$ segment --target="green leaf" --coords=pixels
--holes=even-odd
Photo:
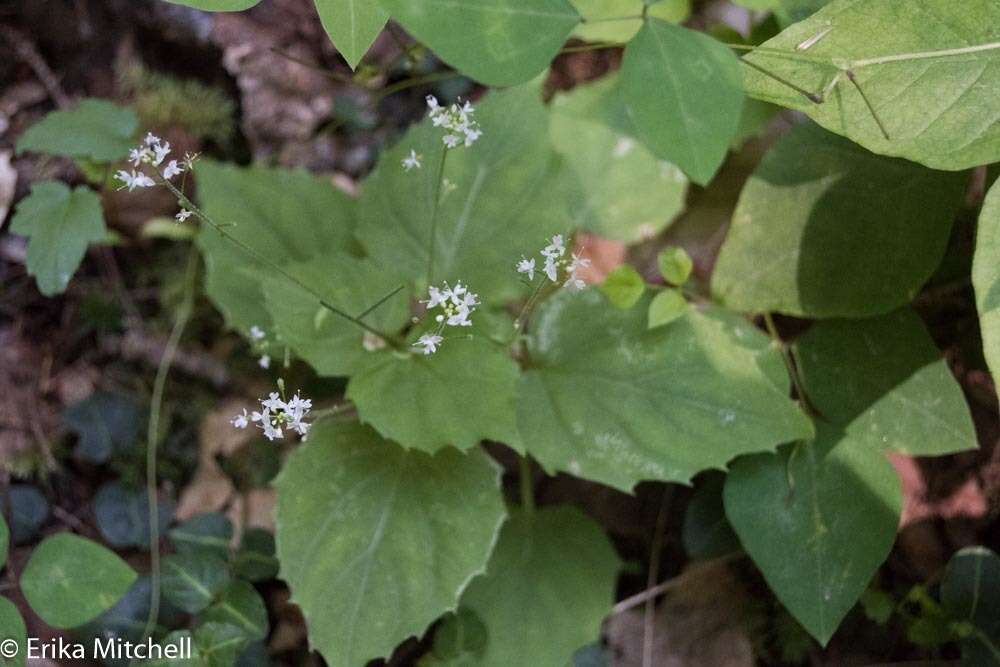
[[[527,514],[518,511],[505,525],[485,576],[474,579],[462,599],[462,604],[474,610],[487,626],[489,640],[478,667],[508,667],[514,665],[531,665],[537,667],[564,667],[577,648],[599,636],[601,621],[609,612],[613,599],[619,560],[608,540],[599,527],[574,507],[558,507]]]
[[[573,30],[580,22],[580,17],[568,0],[426,0],[419,2],[408,0],[381,0],[382,5],[407,31],[434,51],[440,58],[466,75],[490,86],[508,86],[528,81],[547,68]]]
[[[519,439],[515,419],[515,395],[518,367],[505,349],[485,339],[481,334],[473,333],[470,339],[456,338],[446,341],[434,355],[385,353],[373,357],[366,367],[352,378],[347,388],[347,397],[355,403],[361,421],[370,424],[385,437],[396,441],[407,449],[413,448],[432,453],[450,445],[461,450],[472,448],[485,439],[501,441],[517,448]],[[456,419],[456,409],[459,405],[461,415]]]
[[[269,624],[266,606],[260,595],[252,585],[244,581],[234,579],[220,594],[218,600],[200,616],[205,623],[217,623],[235,626],[251,641],[262,640],[267,636]]]
[[[16,642],[17,648],[15,657],[8,659],[0,658],[0,664],[4,667],[24,667],[27,653],[27,629],[18,609],[11,601],[4,597],[0,597],[0,641],[12,640]]]
[[[679,23],[689,17],[691,12],[691,0],[659,0],[653,4],[642,0],[570,0],[585,21],[574,32],[574,36],[586,41],[595,42],[627,42],[634,37],[642,25],[641,14],[648,4],[648,16],[675,23]],[[622,17],[637,17],[627,20],[618,20]]]
[[[974,630],[962,640],[962,666],[973,667],[983,665],[1000,664],[1000,557],[985,547],[969,547],[961,550],[951,558],[945,571],[941,586],[941,602],[951,616],[968,622]]]
[[[991,187],[985,201],[979,219],[972,273],[972,280],[975,291],[985,358],[994,377],[1000,377],[1000,180]]]
[[[658,267],[664,279],[668,282],[678,286],[686,283],[691,274],[693,267],[693,260],[683,248],[675,246],[670,246],[661,251],[657,257]]]
[[[141,662],[146,667],[202,667],[204,663],[198,647],[194,645],[194,640],[189,630],[177,630],[169,634],[160,641],[165,653],[171,649],[167,647],[175,647],[172,651],[177,653],[177,657],[164,657],[157,659],[152,659]],[[186,653],[190,646],[191,652],[191,657],[179,657],[182,653]]]
[[[433,455],[402,449],[359,424],[316,424],[307,442],[293,452],[277,481],[277,539],[282,578],[290,584],[294,602],[301,607],[309,628],[310,642],[333,667],[353,667],[375,657],[388,655],[399,642],[421,632],[440,614],[456,608],[459,596],[471,577],[483,571],[505,513],[499,490],[499,472],[480,451],[462,454],[450,448]]]
[[[351,375],[370,365],[372,354],[363,344],[365,332],[355,324],[330,311],[300,287],[287,280],[276,280],[264,285],[266,306],[281,342],[286,344],[320,374],[335,376]],[[351,315],[359,315],[394,290],[406,284],[393,271],[384,268],[367,259],[362,260],[340,253],[328,253],[288,267],[295,276],[321,293],[327,302]],[[365,318],[366,323],[391,336],[398,332],[408,320],[410,304],[408,291],[404,289]]]
[[[178,526],[170,530],[169,536],[177,551],[182,554],[190,554],[203,553],[213,554],[224,560],[228,559],[229,549],[233,534],[233,527],[229,519],[220,513],[205,513],[194,516]]]
[[[444,661],[460,659],[467,659],[478,665],[488,640],[486,627],[481,619],[472,610],[461,606],[456,612],[447,614],[434,634],[433,651],[433,656],[438,659]]]
[[[567,94],[558,96],[552,105],[553,112],[550,116],[550,129],[553,146],[579,182],[580,192],[571,202],[571,214],[576,223],[602,236],[631,243],[651,237],[663,229],[682,211],[687,187],[687,179],[679,169],[655,157],[647,148],[628,135],[598,121],[579,118],[573,111],[577,98],[593,96],[586,86],[580,86]]]
[[[609,302],[621,309],[628,309],[634,306],[645,293],[645,283],[642,277],[632,266],[626,264],[618,267],[611,272],[600,287],[600,291],[607,297]]]
[[[200,656],[204,661],[207,667],[233,667],[240,655],[250,642],[244,632],[240,627],[226,623],[211,622],[201,625],[195,632],[194,641]]]
[[[432,283],[461,281],[485,301],[502,302],[523,296],[523,287],[516,279],[513,266],[520,255],[534,253],[551,234],[568,232],[573,225],[568,206],[573,184],[548,142],[548,112],[542,104],[538,85],[529,85],[489,94],[475,110],[485,135],[471,147],[448,151],[443,175],[455,188],[443,188],[437,217],[436,248]],[[376,262],[394,268],[416,284],[426,286],[434,199],[438,186],[438,171],[444,151],[443,132],[426,120],[410,130],[399,144],[385,154],[375,172],[366,180],[359,206],[358,236]],[[399,162],[412,150],[423,156],[423,168],[405,172]]]
[[[621,79],[623,92],[634,123],[644,143],[657,155],[675,164],[697,183],[705,184],[710,181],[722,163],[739,126],[744,98],[742,90],[738,60],[728,48],[705,34],[693,31],[655,19],[646,22],[624,51]]]
[[[9,500],[11,522],[9,526],[11,542],[16,545],[26,544],[31,541],[50,516],[50,506],[45,496],[34,486],[21,484],[10,486],[7,500],[0,496],[0,508],[6,513],[6,501]]]
[[[905,308],[885,316],[863,320],[831,320],[818,323],[797,341],[798,360],[810,400],[826,420],[843,428],[846,434],[876,451],[882,448],[917,456],[940,455],[977,448],[974,425],[962,391],[920,319],[911,309]]]
[[[10,539],[10,533],[6,521],[0,512],[0,569],[2,569],[6,562],[8,555],[8,551]]]
[[[229,582],[230,578],[226,563],[214,556],[201,553],[200,554],[172,555],[165,558],[162,565],[162,589],[164,598],[179,609],[188,613],[197,614],[211,604],[215,598]]]
[[[733,466],[727,478],[724,491],[725,513],[747,551],[780,601],[810,634],[825,645],[888,555],[894,542],[902,504],[902,491],[894,470],[879,450],[820,421],[816,441],[787,447],[777,454],[763,454],[740,458]]]
[[[136,444],[140,425],[140,416],[138,407],[131,399],[120,394],[98,391],[83,400],[70,405],[63,413],[63,420],[68,429],[78,434],[79,442],[75,451],[80,458],[93,463],[106,463],[114,452],[124,452]]]
[[[687,310],[688,305],[682,293],[675,289],[667,289],[658,293],[649,304],[648,313],[648,328],[653,329],[670,323],[683,316]]]
[[[323,26],[329,37],[352,69],[356,67],[380,33],[389,16],[374,0],[314,0]]]
[[[726,476],[718,471],[713,471],[700,478],[685,512],[682,529],[682,540],[685,551],[691,559],[704,560],[717,558],[740,550],[739,540],[725,515],[723,492]]]
[[[138,126],[137,116],[132,110],[120,107],[106,100],[98,99],[83,99],[75,109],[54,111],[48,114],[40,121],[26,130],[17,141],[16,147],[17,153],[30,151],[77,158],[85,158],[100,162],[111,162],[124,158],[133,146],[133,137]]]
[[[90,243],[102,240],[106,234],[100,199],[96,193],[82,185],[71,191],[64,183],[53,181],[41,181],[33,184],[31,194],[18,204],[10,228],[13,233],[30,237],[27,254],[27,272],[34,276],[42,294],[49,296],[63,292],[71,277],[79,266]]]
[[[820,105],[758,70],[744,67],[746,92],[755,97],[804,112],[824,127],[880,154],[902,157],[939,169],[958,170],[1000,160],[1000,129],[985,112],[1000,93],[1000,6],[992,0],[913,0],[903,3],[893,0],[837,0],[769,41],[745,59],[812,93],[822,93],[839,74],[840,80]],[[851,69],[889,136],[887,140],[859,90],[842,75],[838,66]],[[797,46],[825,33],[806,53],[797,52]]]
[[[277,576],[279,568],[279,564],[275,554],[275,540],[273,535],[267,530],[260,528],[249,528],[244,533],[240,547],[234,558],[233,567],[237,575],[253,582],[270,580]]]
[[[936,269],[947,247],[952,221],[962,202],[966,176],[931,171],[913,163],[874,155],[809,123],[797,126],[767,154],[744,188],[716,266],[712,285],[714,294],[729,308],[750,312],[773,311],[805,317],[863,317],[886,313],[910,301]]]
[[[284,265],[301,262],[328,254],[353,252],[354,202],[324,179],[299,170],[237,167],[199,159],[196,169],[199,197],[206,212],[219,224],[231,224],[226,231],[272,261]],[[253,324],[271,332],[273,323],[265,307],[263,286],[287,281],[207,226],[203,226],[196,241],[206,261],[206,292],[222,312],[228,325],[246,333]]]
[[[116,554],[97,543],[69,533],[61,533],[48,538],[36,547],[21,576],[21,589],[30,606],[41,619],[51,626],[62,629],[74,628],[89,622],[111,607],[126,593],[137,577],[136,572]]]
[[[260,0],[166,0],[169,2],[184,5],[198,9],[215,12],[222,11],[240,11],[251,8],[260,2]]]
[[[111,482],[102,486],[95,495],[93,501],[93,509],[101,535],[108,544],[116,548],[137,547],[148,549],[150,537],[150,516],[148,496],[144,489],[132,489],[119,482]],[[174,507],[172,502],[160,502],[157,507],[160,534],[164,533],[172,518]]]
[[[596,291],[562,292],[543,304],[533,319],[529,341],[529,370],[523,374],[518,394],[518,423],[528,451],[549,471],[559,470],[628,491],[642,479],[687,483],[698,471],[721,467],[741,453],[775,449],[778,444],[812,435],[811,422],[762,369],[758,348],[739,338],[725,320],[690,311],[687,317],[668,326],[647,331],[647,299],[628,312],[614,308]],[[628,415],[622,413],[622,405],[629,405]]]

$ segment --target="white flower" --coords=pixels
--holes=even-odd
[[[482,136],[482,132],[477,121],[473,117],[475,110],[471,103],[467,101],[462,105],[453,104],[449,107],[441,106],[434,96],[430,95],[426,98],[433,127],[440,127],[449,131],[441,138],[447,148],[452,149],[462,145],[469,147]]]
[[[182,173],[184,168],[181,168],[176,160],[171,160],[167,165],[163,172],[163,177],[168,180]]]
[[[116,174],[116,178],[124,183],[119,189],[127,188],[130,192],[136,188],[149,187],[155,186],[155,182],[151,178],[144,174],[134,170],[130,173],[124,170],[119,170]]]
[[[141,163],[150,161],[153,156],[152,152],[147,148],[143,147],[132,149],[129,150],[129,160],[134,167],[138,167]]]
[[[252,325],[249,331],[250,338],[254,341],[258,341],[263,340],[266,336],[265,332],[257,325]]]
[[[258,363],[259,366],[264,369],[269,369],[271,364],[271,357],[266,354],[260,357]]]
[[[171,148],[169,142],[162,144],[157,143],[150,146],[155,154],[152,163],[153,166],[159,166],[171,151]]]
[[[570,286],[580,290],[586,287],[586,283],[577,275],[580,269],[589,267],[591,264],[591,260],[573,254],[572,259],[567,268],[568,277],[563,286]]]
[[[269,440],[283,439],[285,429],[305,437],[311,425],[303,421],[311,409],[313,403],[308,399],[304,399],[297,393],[287,402],[283,401],[278,394],[272,392],[267,399],[260,399],[262,411],[252,413],[247,420],[247,409],[235,416],[230,422],[237,428],[246,428],[249,423],[253,423],[263,431],[263,435]]]
[[[185,222],[192,214],[192,212],[183,208],[175,215],[176,222]]]
[[[546,256],[545,258],[543,270],[549,280],[553,282],[558,282],[558,271],[557,258],[550,256]]]
[[[535,269],[535,258],[528,259],[522,256],[522,258],[517,264],[517,273],[527,273],[529,282],[533,280]]]
[[[435,334],[423,334],[413,346],[422,347],[422,353],[425,355],[429,355],[434,353],[437,351],[437,347],[443,340],[442,336]]]
[[[244,408],[241,414],[237,414],[230,422],[233,426],[239,429],[246,429],[249,423],[248,418],[248,414],[246,408]]]
[[[434,286],[430,286],[428,290],[429,296],[429,300],[425,301],[428,310],[432,309],[451,298],[452,294],[451,290],[446,283],[444,289],[440,289]]]
[[[542,255],[546,257],[559,258],[565,254],[565,249],[564,240],[562,235],[556,235],[551,238],[551,242],[541,252]]]
[[[422,165],[421,162],[421,156],[417,154],[415,150],[411,149],[409,155],[402,160],[402,165],[407,172],[415,168],[420,169]]]
[[[151,147],[154,145],[161,143],[161,139],[155,135],[148,131],[144,141],[145,145]]]

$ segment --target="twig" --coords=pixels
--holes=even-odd
[[[684,583],[688,573],[683,573],[671,579],[670,579],[619,602],[612,607],[611,615],[616,615],[627,611],[644,603],[648,600],[653,599],[668,592]],[[718,563],[723,563],[740,558],[744,555],[742,552],[736,552],[723,556],[712,561]]]
[[[70,99],[63,90],[56,76],[31,42],[14,29],[6,26],[0,26],[0,33],[12,46],[17,56],[29,66],[55,102],[59,108],[67,108],[71,103]]]
[[[175,322],[159,365],[153,387],[147,433],[146,489],[148,498],[150,538],[149,542],[151,561],[150,579],[151,583],[150,608],[143,634],[143,640],[151,636],[158,619],[160,607],[160,545],[157,471],[157,458],[160,417],[165,386],[170,368],[178,349],[181,337],[193,310],[198,261],[198,252],[193,247],[189,252],[188,262],[184,282],[184,297],[177,310]]]

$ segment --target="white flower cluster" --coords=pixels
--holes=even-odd
[[[587,284],[579,277],[579,270],[591,266],[591,261],[571,252],[571,258],[567,260],[565,243],[562,235],[554,235],[548,245],[540,253],[543,258],[543,266],[542,271],[549,280],[554,283],[562,281],[564,286],[573,287],[577,289],[583,289]],[[518,273],[527,274],[529,281],[533,281],[536,268],[536,262],[534,258],[529,259],[522,256],[516,267]]]
[[[165,141],[149,132],[140,146],[129,151],[129,160],[133,168],[131,171],[119,170],[116,174],[116,178],[124,184],[119,189],[126,188],[131,191],[137,188],[151,187],[155,185],[155,181],[139,169],[144,164],[158,169],[171,152],[170,143]],[[162,170],[163,179],[169,180],[189,169],[194,157],[189,155],[183,161],[183,165],[176,160],[170,160]]]
[[[467,327],[473,325],[469,318],[480,304],[478,295],[471,292],[460,281],[452,288],[446,281],[442,287],[431,286],[428,291],[430,298],[424,302],[428,311],[439,307],[441,311],[434,317],[439,326],[435,332],[422,335],[413,346],[422,348],[422,352],[426,355],[433,354],[444,339],[440,334],[446,326],[461,327]]]
[[[267,399],[259,399],[262,409],[249,414],[245,408],[230,421],[233,426],[240,429],[245,429],[252,423],[256,424],[258,428],[262,429],[265,437],[269,440],[283,439],[285,430],[298,433],[304,439],[311,425],[303,421],[311,409],[312,403],[310,399],[302,399],[297,392],[287,403],[277,392],[272,392]]]
[[[466,147],[470,146],[482,136],[482,132],[478,123],[473,117],[475,109],[467,100],[463,105],[453,104],[449,107],[440,105],[437,99],[432,95],[428,95],[426,99],[429,110],[430,117],[434,126],[443,128],[447,131],[442,140],[447,148],[455,148],[462,144]]]

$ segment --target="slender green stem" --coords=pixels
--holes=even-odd
[[[436,72],[421,76],[403,80],[385,87],[374,95],[375,103],[395,93],[409,88],[436,82],[461,77],[460,73],[453,71]]]
[[[581,17],[581,23],[589,24],[593,24],[613,22],[637,20],[642,20],[645,16],[645,8],[643,14],[615,17],[598,18],[588,19]]]
[[[159,513],[158,506],[157,460],[160,420],[166,381],[186,326],[193,310],[198,262],[198,252],[192,247],[189,254],[184,280],[184,297],[175,314],[175,321],[159,363],[153,386],[147,432],[146,481],[149,515],[150,578],[151,584],[150,607],[143,635],[144,639],[152,635],[159,615],[161,590]]]
[[[763,318],[768,332],[773,341],[779,348],[788,373],[790,377],[798,399],[809,414],[814,415],[819,414],[812,405],[805,390],[794,355],[787,344],[781,338],[771,313],[764,313]]]
[[[396,349],[400,348],[399,342],[377,329],[331,304],[314,289],[250,246],[230,233],[198,207],[181,191],[169,181],[157,174],[156,179],[171,191],[185,209],[189,210],[200,220],[211,227],[222,236],[259,262],[271,269],[306,292],[317,300],[319,304],[336,315],[354,324],[364,330],[385,340]]]
[[[269,51],[299,65],[315,71],[330,79],[341,83],[350,84],[356,83],[352,77],[339,73],[319,65],[306,61],[272,46]]]
[[[862,98],[883,136],[887,141],[891,141],[890,135],[865,92],[856,79],[855,73],[851,70],[846,70],[846,74],[848,79],[854,86]]]
[[[526,516],[530,517],[534,512],[535,506],[533,476],[532,466],[529,458],[526,455],[519,458],[519,476],[521,500],[521,507]]]
[[[442,153],[437,172],[437,182],[435,188],[434,198],[432,202],[432,208],[430,228],[430,243],[428,257],[427,282],[428,286],[433,284],[436,252],[437,246],[437,228],[438,214],[441,197],[444,171],[449,150],[446,146]]]
[[[405,288],[405,285],[400,285],[361,313],[356,317],[360,321],[373,312],[395,295]]]
[[[818,104],[822,102],[820,95],[804,88],[779,75],[774,73],[763,67],[755,63],[744,58],[741,62],[746,65],[772,79],[803,95],[812,102]]]
[[[539,283],[534,289],[528,300],[526,301],[514,323],[514,334],[511,342],[517,339],[522,333],[527,317],[541,293],[546,284],[546,278],[540,275]]]
[[[899,54],[863,59],[858,59],[848,62],[848,68],[855,69],[876,65],[893,63],[964,55],[1000,49],[1000,42],[993,42],[984,44],[957,48]]]

